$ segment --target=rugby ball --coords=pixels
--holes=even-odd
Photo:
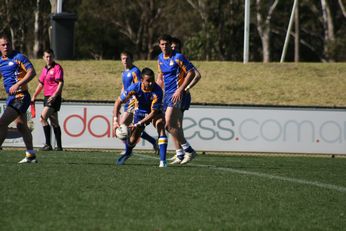
[[[121,124],[116,130],[116,134],[117,138],[121,140],[125,140],[127,139],[129,135],[129,131],[128,127],[124,124]]]

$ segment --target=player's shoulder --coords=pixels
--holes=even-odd
[[[142,73],[141,72],[139,68],[136,66],[134,64],[130,70],[130,72],[138,74]]]
[[[59,63],[55,62],[54,63],[54,68],[57,69],[63,69],[61,65]]]
[[[11,55],[10,57],[15,60],[28,60],[28,58],[23,54],[15,50],[14,50]]]
[[[162,89],[157,83],[154,83],[153,92],[159,94],[163,94],[163,90]]]
[[[182,59],[186,57],[183,55],[183,54],[176,51],[173,51],[172,56],[174,56],[174,58],[178,59]]]
[[[141,82],[135,82],[137,83],[133,83],[128,87],[132,90],[133,90],[137,91],[141,89]]]

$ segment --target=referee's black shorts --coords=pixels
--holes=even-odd
[[[49,97],[51,96],[45,96],[44,99],[44,107],[47,107],[54,108],[57,113],[60,110],[62,99],[61,95],[59,95],[55,98],[54,102],[50,103],[47,102]]]

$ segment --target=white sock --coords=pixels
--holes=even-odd
[[[181,145],[184,150],[185,150],[190,147],[190,145],[187,141],[186,143]]]
[[[179,149],[177,150],[176,151],[176,155],[179,156],[184,155],[184,153],[183,149]]]

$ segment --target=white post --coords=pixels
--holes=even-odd
[[[57,11],[58,15],[60,13],[62,13],[62,8],[63,0],[57,0]]]
[[[245,0],[244,17],[244,42],[243,59],[243,63],[248,63],[249,59],[249,42],[250,24],[250,0]]]
[[[291,30],[294,19],[294,16],[295,14],[298,1],[299,0],[294,0],[294,2],[292,10],[288,27],[286,34],[286,36],[282,53],[280,61],[280,63],[284,62],[284,61],[286,54],[288,44]]]

